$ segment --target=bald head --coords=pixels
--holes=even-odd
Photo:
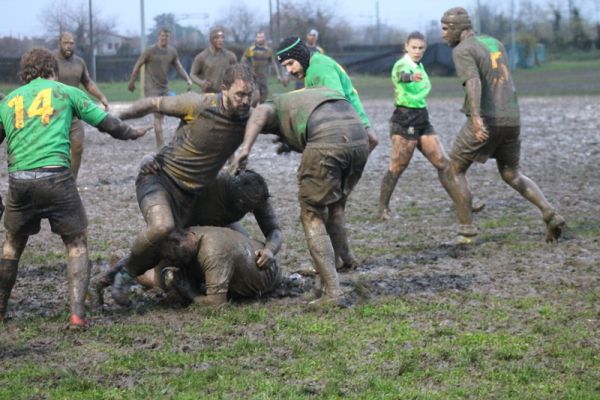
[[[70,32],[66,31],[61,33],[59,40],[59,45],[61,54],[65,59],[69,59],[73,56],[75,48],[75,36]]]

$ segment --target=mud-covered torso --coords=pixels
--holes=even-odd
[[[181,108],[189,111],[184,119],[185,123],[179,127],[172,141],[159,152],[157,159],[162,166],[164,172],[168,175],[181,187],[188,190],[199,191],[214,180],[222,166],[242,142],[247,118],[235,119],[228,116],[223,108],[220,94],[203,94],[189,93],[182,96],[178,96]]]
[[[324,87],[303,89],[283,94],[275,99],[276,116],[276,124],[270,127],[269,131],[278,134],[283,137],[293,150],[298,152],[302,152],[308,141],[308,128],[311,115],[318,107],[324,103],[332,101],[342,101],[347,102],[342,94],[337,91]],[[337,123],[337,119],[333,123]],[[329,119],[332,119],[330,114]]]
[[[82,84],[86,84],[89,79],[86,65],[83,59],[82,59],[76,55],[72,55],[69,59],[65,59],[58,49],[54,54],[58,62],[59,70],[57,81],[73,87],[78,87]]]
[[[237,59],[234,53],[226,49],[222,49],[218,51],[214,51],[209,48],[207,48],[197,55],[192,66],[192,71],[198,74],[200,78],[209,82],[209,86],[204,90],[207,92],[218,92],[221,88],[224,71],[231,65],[236,63]]]
[[[144,87],[146,96],[165,95],[168,91],[168,74],[170,66],[175,64],[178,57],[176,49],[170,45],[163,48],[154,45],[146,49],[143,55],[145,62],[146,70],[144,83]]]
[[[488,125],[503,126],[518,126],[520,122],[519,108],[515,88],[509,69],[507,53],[502,43],[494,38],[485,35],[477,36],[473,35],[462,41],[452,52],[457,74],[463,83],[472,78],[479,78],[481,82],[481,115]],[[465,93],[465,102],[463,110],[468,117],[470,100],[469,93]]]

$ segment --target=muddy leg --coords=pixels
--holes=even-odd
[[[82,233],[74,236],[63,236],[62,239],[66,247],[68,256],[67,274],[68,280],[71,317],[70,321],[72,326],[86,326],[85,315],[85,300],[90,278],[90,268],[88,254],[86,233]]]
[[[339,279],[335,267],[335,253],[330,238],[327,233],[325,225],[322,218],[314,212],[302,209],[301,214],[301,218],[309,250],[315,264],[315,266],[320,275],[323,287],[323,294],[321,298],[309,303],[316,305],[328,302],[337,301],[343,294],[339,284]]]
[[[154,116],[154,127],[156,142],[157,150],[159,150],[164,146],[163,131],[163,124],[164,116],[161,114],[155,113]]]
[[[378,218],[384,221],[390,219],[390,214],[389,203],[393,192],[399,178],[408,165],[414,152],[417,142],[416,140],[409,140],[399,135],[393,135],[391,139],[392,141],[391,157],[389,169],[385,174],[382,180],[380,194],[378,214]]]
[[[134,278],[144,273],[151,268],[158,264],[159,260],[158,249],[162,241],[168,237],[171,232],[175,229],[175,224],[173,215],[169,206],[162,204],[148,206],[144,213],[147,225],[137,236],[128,257],[119,261],[119,265],[124,267],[116,274],[111,292],[113,298],[118,304],[125,305],[129,304],[129,290]]]
[[[355,269],[358,265],[358,263],[350,248],[348,241],[345,223],[345,210],[346,198],[328,207],[329,208],[328,217],[326,225],[326,229],[332,243],[334,251],[337,269]],[[337,266],[337,260],[341,258],[341,265]]]
[[[2,258],[0,260],[0,322],[4,321],[6,314],[8,302],[12,289],[16,281],[19,260],[24,249],[28,239],[28,235],[17,236],[7,232],[3,246]]]
[[[547,226],[547,230],[545,240],[548,242],[555,242],[561,235],[565,225],[565,221],[563,217],[558,214],[547,200],[544,195],[535,182],[522,174],[518,168],[511,168],[497,165],[503,180],[519,193],[526,199],[536,206],[542,213],[543,219]]]
[[[443,177],[439,180],[445,181],[449,189],[448,193],[454,202],[456,207],[456,212],[459,223],[458,235],[460,236],[459,240],[463,238],[469,238],[477,235],[477,230],[472,221],[472,195],[466,177],[466,172],[471,163],[466,163],[455,160],[449,160],[450,166],[442,173]]]

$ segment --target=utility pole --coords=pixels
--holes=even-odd
[[[375,6],[376,4],[376,42],[375,42],[378,46],[381,42],[381,29],[379,9],[379,1],[377,0]]]
[[[272,0],[269,0],[269,37],[272,42],[273,40],[272,47],[274,47],[278,46],[278,43],[274,43],[273,28],[273,19],[272,4]]]
[[[281,40],[280,18],[280,2],[281,1],[277,0],[276,1],[277,18],[276,23],[277,37],[276,46],[273,46],[277,48],[278,47]]]
[[[516,64],[518,56],[518,52],[516,48],[516,40],[515,35],[516,37],[515,26],[515,7],[514,0],[511,0],[511,45],[510,60],[509,58],[510,64],[510,69],[513,70],[516,68]]]
[[[140,0],[141,25],[140,48],[140,55],[144,52],[146,46],[145,25],[145,17],[144,4],[144,0]],[[146,65],[142,65],[140,73],[140,88],[141,98],[144,98],[145,67]]]
[[[476,32],[481,34],[482,33],[481,20],[480,16],[481,10],[480,0],[476,0],[476,4],[475,23],[475,28]]]
[[[94,45],[94,35],[93,31],[92,12],[92,0],[89,0],[89,43],[91,55],[90,69],[91,71],[92,80],[96,82],[96,57]]]

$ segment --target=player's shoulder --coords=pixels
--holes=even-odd
[[[225,54],[230,58],[232,58],[236,60],[237,62],[237,57],[235,53],[232,51],[228,49],[224,49]]]

